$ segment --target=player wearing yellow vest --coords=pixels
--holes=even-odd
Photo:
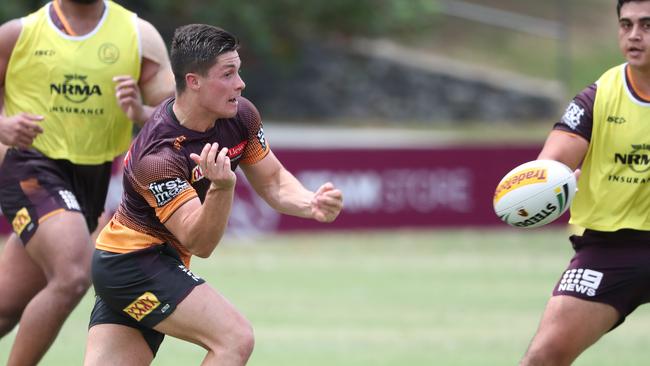
[[[90,261],[93,248],[90,237],[102,212],[110,177],[112,160],[127,149],[131,141],[132,121],[141,125],[151,114],[155,105],[174,93],[174,84],[166,48],[162,38],[152,25],[114,2],[98,0],[54,0],[28,16],[7,22],[0,27],[0,90],[3,94],[4,111],[0,118],[0,142],[10,147],[0,168],[0,206],[14,230],[0,256],[0,336],[6,335],[16,324],[20,323],[8,361],[8,365],[32,365],[38,363],[54,340],[62,324],[90,285]]]
[[[619,22],[619,46],[627,62],[608,70],[593,84],[586,88],[573,99],[561,120],[550,134],[538,158],[558,160],[575,169],[580,166],[578,191],[571,207],[571,222],[586,229],[582,234],[569,237],[576,253],[559,280],[547,305],[538,329],[520,365],[569,365],[585,350],[608,332],[622,323],[639,305],[650,302],[650,164],[650,0],[619,0],[617,7]]]

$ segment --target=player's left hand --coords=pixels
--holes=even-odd
[[[334,221],[339,214],[343,207],[343,193],[338,189],[336,189],[332,183],[329,182],[322,185],[315,193],[311,201],[311,209],[312,217],[317,221],[327,223]]]
[[[129,119],[141,125],[145,122],[145,116],[140,89],[136,80],[129,75],[121,75],[113,77],[113,80],[116,84],[115,88],[116,98],[118,103],[123,111],[125,112]]]

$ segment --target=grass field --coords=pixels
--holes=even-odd
[[[278,236],[240,242],[229,237],[209,260],[195,259],[192,267],[238,306],[254,325],[256,333],[256,347],[249,365],[293,366],[348,365],[516,365],[535,329],[551,288],[567,263],[572,252],[562,230],[540,231],[460,231],[354,233]],[[643,306],[619,328],[583,355],[575,365],[643,365],[650,359],[650,309]],[[44,360],[42,365],[77,365],[82,363],[88,314],[91,308],[92,295],[88,294],[65,325],[57,341]],[[204,351],[196,346],[168,338],[163,344],[154,365],[186,365],[199,364]],[[0,364],[5,363],[13,338],[13,334],[0,341]]]

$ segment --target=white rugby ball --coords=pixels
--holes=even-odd
[[[573,171],[567,166],[562,163],[552,160],[534,160],[518,166],[507,173],[499,183],[494,193],[493,204],[495,212],[500,219],[511,226],[526,228],[533,228],[543,226],[550,223],[562,215],[569,207],[576,193],[576,179]]]

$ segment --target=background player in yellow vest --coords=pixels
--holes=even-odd
[[[127,149],[131,141],[132,121],[142,124],[152,113],[152,106],[174,93],[174,84],[165,44],[153,26],[112,1],[90,0],[54,0],[39,10],[23,18],[10,21],[0,27],[0,84],[4,92],[4,115],[0,117],[0,142],[13,147],[7,151],[0,173],[0,204],[15,232],[8,240],[0,258],[0,335],[5,335],[20,321],[19,327],[9,358],[10,365],[31,365],[37,363],[54,340],[63,322],[85,293],[90,283],[90,263],[93,247],[90,236],[102,211],[111,171],[111,161]]]
[[[650,154],[650,0],[618,0],[617,10],[619,21],[619,46],[627,62],[605,72],[596,83],[586,88],[573,99],[561,120],[550,134],[538,158],[558,160],[575,169],[582,163],[577,194],[571,208],[571,223],[586,228],[583,234],[570,237],[576,253],[558,282],[547,305],[538,329],[522,361],[521,365],[569,365],[585,350],[606,333],[621,324],[636,307],[650,301]]]

